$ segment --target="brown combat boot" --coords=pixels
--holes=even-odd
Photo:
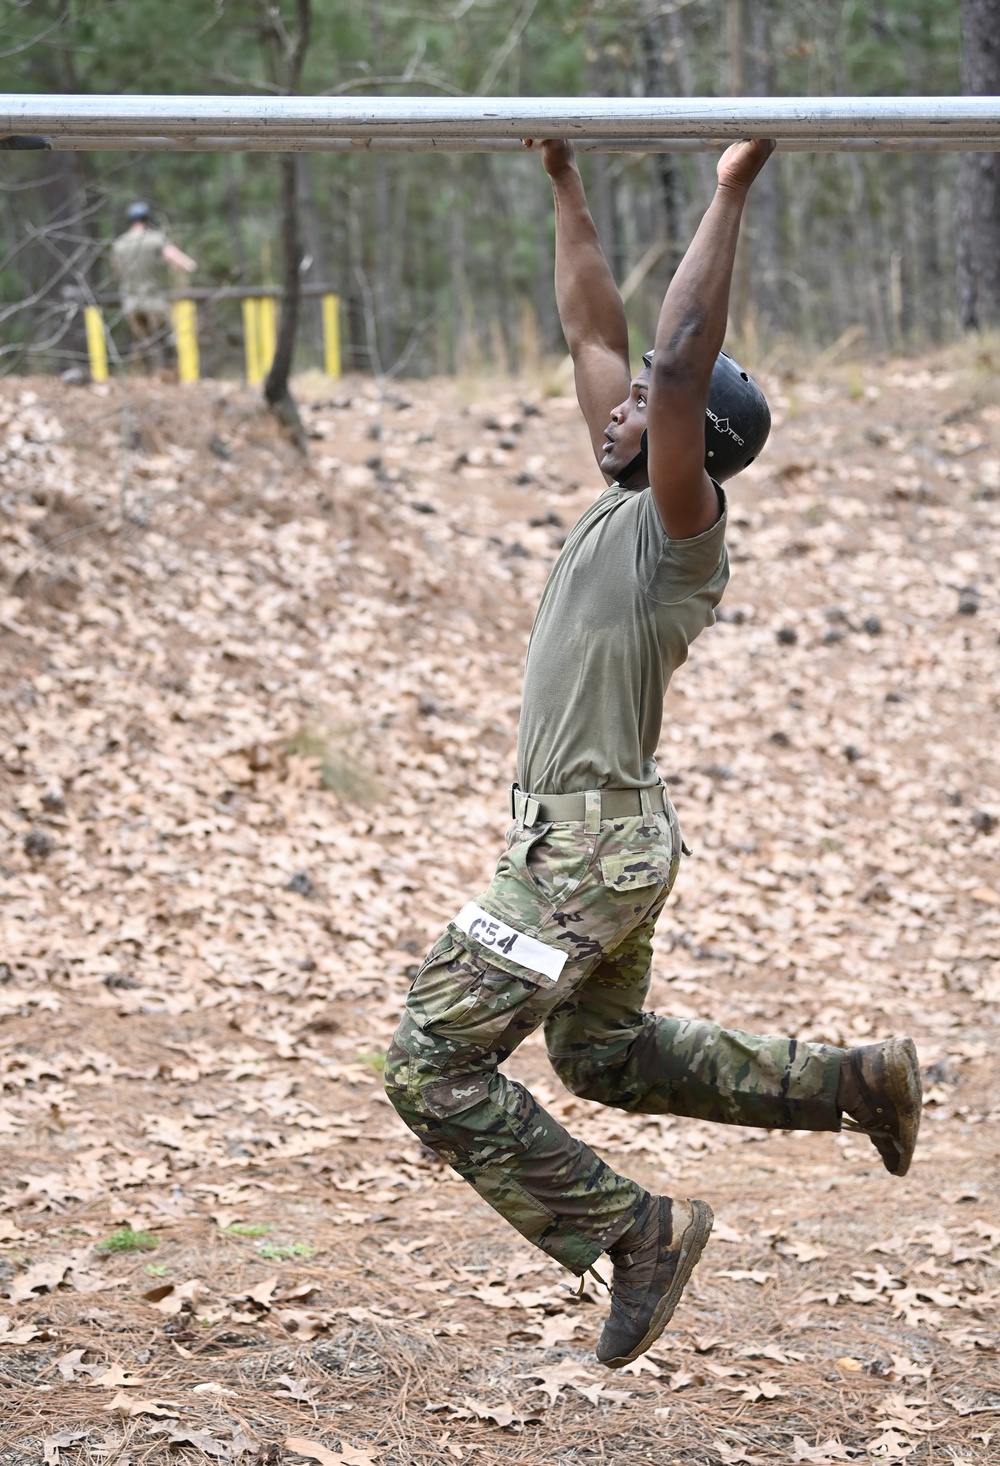
[[[892,1038],[883,1042],[850,1049],[842,1062],[837,1099],[838,1107],[851,1118],[842,1126],[868,1135],[881,1156],[885,1167],[891,1174],[902,1177],[909,1169],[917,1140],[922,1106],[922,1089],[918,1059],[913,1041],[908,1038]]]
[[[610,1368],[620,1368],[646,1351],[657,1340],[669,1321],[710,1234],[714,1218],[711,1208],[704,1202],[652,1196],[643,1215],[609,1251],[614,1267],[611,1290],[611,1310],[597,1345],[596,1359]]]

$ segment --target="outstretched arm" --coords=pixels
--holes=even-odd
[[[587,423],[596,457],[600,463],[603,451],[603,436],[612,412],[629,394],[630,380],[627,325],[624,307],[599,241],[570,143],[550,140],[542,143],[542,160],[552,184],[555,205],[556,233],[555,289],[560,320],[574,365],[578,400]]]
[[[717,192],[665,294],[658,322],[647,409],[648,465],[652,494],[665,529],[672,538],[691,538],[710,528],[719,515],[718,497],[705,467],[705,417],[712,371],[725,337],[731,279],[742,212],[750,186],[775,146],[771,139],[734,143],[719,160]]]
[[[197,263],[189,256],[169,241],[163,245],[162,256],[166,263],[188,273],[194,272]]]

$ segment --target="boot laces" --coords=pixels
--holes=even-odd
[[[866,1126],[849,1118],[842,1118],[841,1125],[842,1130],[847,1130],[862,1134],[875,1139],[882,1139],[891,1141],[901,1155],[904,1149],[903,1144],[890,1132],[882,1129]]]

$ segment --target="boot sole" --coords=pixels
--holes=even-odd
[[[703,1201],[693,1200],[691,1204],[693,1215],[682,1237],[677,1265],[671,1284],[656,1306],[645,1334],[636,1346],[627,1354],[613,1359],[601,1361],[608,1368],[617,1369],[633,1361],[645,1352],[664,1331],[674,1312],[694,1268],[699,1260],[711,1233],[715,1217],[711,1207]]]
[[[890,1039],[886,1046],[885,1058],[887,1091],[896,1109],[899,1128],[899,1141],[903,1149],[898,1154],[898,1166],[890,1173],[900,1177],[905,1176],[910,1167],[917,1140],[922,1110],[922,1085],[917,1053],[912,1038]]]

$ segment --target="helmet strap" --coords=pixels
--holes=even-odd
[[[648,438],[647,431],[643,430],[640,441],[640,447],[639,451],[620,472],[617,477],[620,484],[627,487],[629,479],[635,475],[641,468],[644,472],[647,468],[648,452]],[[646,474],[647,480],[648,487],[648,474]]]

